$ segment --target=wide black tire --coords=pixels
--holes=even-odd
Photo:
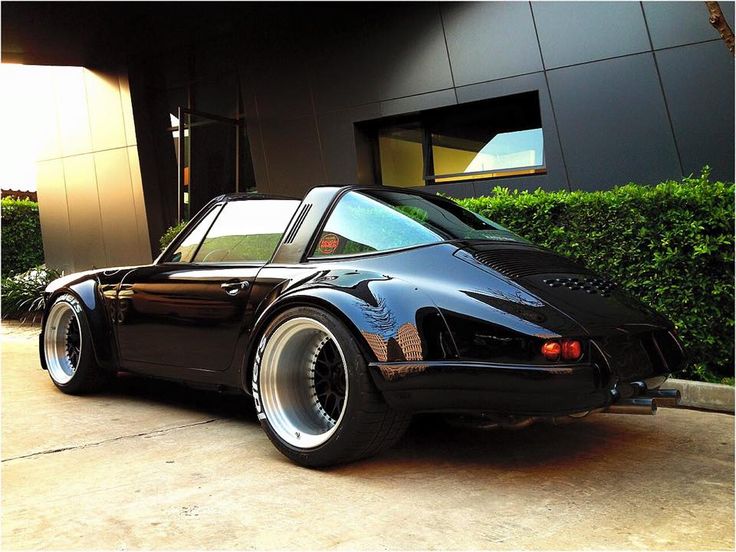
[[[111,374],[99,367],[95,358],[92,343],[92,336],[86,315],[78,299],[70,294],[62,294],[55,298],[44,322],[42,352],[49,375],[56,387],[65,393],[77,395],[98,391],[110,380]]]
[[[327,312],[313,307],[297,307],[283,312],[272,321],[262,335],[254,360],[252,386],[258,417],[265,432],[279,451],[296,463],[309,467],[324,467],[357,460],[374,455],[394,444],[403,435],[411,420],[410,413],[396,411],[389,406],[371,380],[366,361],[351,331],[338,318]],[[338,355],[332,353],[332,358],[343,359],[344,379],[342,387],[347,389],[343,401],[336,399],[341,380],[340,370],[333,363],[331,392],[317,393],[327,385],[323,380],[315,379],[315,365],[324,372],[323,360],[329,358],[328,347],[332,347],[333,339]],[[324,423],[314,435],[309,430],[300,435],[302,427],[307,429]],[[300,445],[307,437],[314,441]]]

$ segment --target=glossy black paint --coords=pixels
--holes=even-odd
[[[47,305],[57,293],[73,293],[81,299],[92,330],[96,358],[103,367],[248,393],[253,353],[263,330],[274,316],[293,305],[315,305],[336,314],[351,328],[368,361],[374,382],[392,406],[418,411],[463,411],[534,415],[555,415],[606,406],[625,394],[628,382],[657,378],[684,368],[685,356],[669,322],[603,279],[559,256],[530,244],[481,240],[458,240],[413,247],[397,251],[350,256],[306,258],[329,212],[344,193],[359,187],[323,187],[312,189],[297,209],[269,264],[170,263],[171,254],[190,230],[201,220],[204,208],[153,265],[92,271],[58,279],[47,288]],[[545,361],[539,350],[545,339],[576,338],[584,344],[583,356],[572,364]],[[261,199],[262,195],[235,194],[214,199],[210,204]]]

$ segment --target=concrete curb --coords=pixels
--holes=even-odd
[[[680,404],[681,407],[702,409],[720,412],[734,413],[735,394],[735,388],[731,386],[694,381],[677,379],[668,379],[662,386],[662,388],[669,388],[678,389],[682,396]]]

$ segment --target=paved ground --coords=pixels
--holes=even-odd
[[[451,429],[430,418],[417,419],[399,446],[377,458],[332,470],[310,471],[288,463],[271,445],[250,413],[248,400],[186,390],[176,385],[127,378],[106,394],[84,398],[70,397],[57,392],[37,363],[35,333],[2,326],[2,544],[5,549],[52,548],[136,549],[288,548],[313,549],[734,549],[734,418],[728,415],[662,408],[656,417],[601,415],[559,427],[539,426],[520,431],[483,432]]]

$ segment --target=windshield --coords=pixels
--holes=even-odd
[[[465,209],[446,199],[377,189],[363,192],[350,192],[343,196],[329,217],[311,255],[316,256],[341,255],[382,251],[458,239],[477,239],[528,243],[527,241],[488,219]]]

